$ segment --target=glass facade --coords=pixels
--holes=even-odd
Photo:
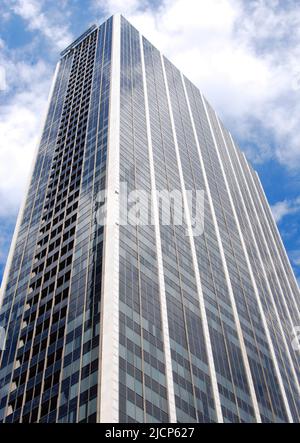
[[[20,226],[2,302],[0,323],[7,331],[6,349],[1,356],[1,420],[7,422],[59,422],[96,421],[97,410],[100,334],[100,321],[103,227],[98,226],[95,219],[97,201],[95,196],[105,185],[112,35],[112,18],[98,28],[94,26],[62,53],[57,69],[55,83]]]
[[[214,111],[198,89],[122,16],[115,15],[100,26],[93,26],[63,52],[57,67],[47,115],[24,207],[21,212],[10,261],[2,287],[0,321],[7,334],[6,347],[0,354],[0,420],[4,422],[98,422],[105,421],[135,423],[258,422],[300,422],[300,354],[292,345],[294,328],[300,324],[298,287],[258,177]],[[114,196],[119,194],[121,184],[126,184],[128,194],[139,189],[144,196],[151,195],[150,208],[157,223],[118,223],[103,226],[96,220],[101,204],[98,198],[100,192],[112,185]],[[170,223],[165,224],[158,199],[152,195],[157,191],[179,192],[182,197],[182,224],[176,223],[177,206],[170,206]],[[196,203],[187,204],[188,190],[204,192],[204,232],[193,236],[192,223]],[[140,212],[150,209],[146,196],[139,201]],[[114,211],[113,197],[107,194],[107,212]]]

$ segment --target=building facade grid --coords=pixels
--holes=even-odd
[[[24,206],[21,211],[1,290],[0,326],[7,332],[6,347],[0,354],[0,422],[144,422],[148,423],[245,422],[300,422],[300,353],[292,346],[294,329],[300,324],[300,296],[298,286],[258,176],[202,93],[165,57],[123,17],[117,14],[99,26],[94,25],[62,52],[57,66],[46,118],[36,157]],[[151,197],[150,205],[155,223],[121,224],[120,191],[125,183],[128,193],[138,190]],[[180,192],[183,203],[183,224],[175,224],[178,208],[170,206],[170,224],[165,224],[155,191]],[[189,205],[187,193],[203,190],[204,231],[194,236],[192,222],[197,203]],[[103,204],[98,196],[108,188],[106,225],[97,220]],[[139,201],[141,211],[150,209],[147,197]]]

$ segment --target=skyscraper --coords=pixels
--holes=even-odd
[[[294,328],[300,325],[298,286],[258,177],[212,108],[197,88],[121,15],[115,15],[100,26],[94,25],[64,51],[57,65],[46,118],[25,201],[20,213],[2,285],[0,325],[6,332],[6,344],[0,359],[0,420],[10,422],[300,422],[299,352],[294,344]],[[125,183],[129,196],[139,191],[139,213],[151,207],[151,223],[121,222],[120,195]],[[196,200],[189,200],[189,191],[203,191],[203,230],[195,232]],[[159,198],[165,192],[182,198],[183,223],[176,223],[179,210],[175,203],[161,210]],[[169,223],[162,223],[167,211],[170,216]]]

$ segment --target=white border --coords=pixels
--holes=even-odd
[[[102,423],[119,423],[119,417],[119,226],[118,222],[119,216],[119,204],[118,200],[119,186],[120,112],[120,14],[115,14],[113,18],[112,49],[111,80],[108,142],[107,153],[107,169],[106,173],[107,181],[107,222],[105,228],[103,262],[103,287],[101,305],[101,326],[100,387],[100,403],[98,420]]]

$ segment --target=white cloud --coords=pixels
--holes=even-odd
[[[291,252],[291,257],[292,263],[296,266],[300,266],[300,250],[296,250]]]
[[[293,264],[294,262],[296,266],[300,266],[300,251],[298,251],[298,256],[294,258],[296,259],[293,260]]]
[[[7,5],[13,13],[19,15],[22,19],[26,21],[29,30],[34,31],[38,31],[46,37],[56,49],[61,50],[63,49],[72,41],[73,37],[65,20],[66,16],[66,11],[61,11],[59,7],[63,7],[63,2],[58,3],[56,11],[44,11],[42,7],[45,7],[45,0],[7,0]]]
[[[269,0],[246,2],[235,0],[163,0],[156,9],[146,0],[90,0],[101,15],[121,12],[199,86],[224,119],[232,131],[248,142],[247,151],[257,162],[273,157],[288,167],[295,168],[300,165],[298,118],[300,114],[300,73],[299,62],[300,4],[286,1],[296,6],[285,9],[279,7],[278,2]],[[0,65],[6,65],[8,97],[0,112],[0,195],[1,201],[0,214],[15,212],[22,195],[45,107],[52,71],[43,61],[31,65],[23,61],[19,51],[17,60],[0,57]],[[10,13],[17,14],[25,20],[29,29],[37,31],[43,35],[58,49],[62,49],[72,38],[67,23],[68,19],[61,14],[59,8],[52,5],[51,14],[45,12],[45,3],[49,7],[49,2],[33,0],[6,0]],[[261,133],[274,137],[275,149],[261,137]],[[67,2],[59,2],[63,11],[68,8]],[[284,203],[280,202],[278,213],[284,211]]]
[[[138,0],[108,0],[110,1],[102,0],[94,0],[94,4],[96,8],[101,8],[103,12],[110,14],[112,14],[120,12],[126,10],[128,14],[134,12],[138,9],[142,7],[140,6],[145,3],[145,2]]]
[[[1,225],[0,240],[0,268],[4,265],[5,265],[9,249],[12,231],[11,229],[7,229],[8,225],[13,226],[15,221],[14,218],[8,220],[4,220],[0,218]],[[1,285],[1,273],[0,275],[0,287]]]
[[[6,237],[2,236],[0,236],[0,266],[5,264],[6,259],[7,255],[7,246]],[[1,277],[0,280],[1,282]]]
[[[0,91],[4,91],[6,88],[6,72],[4,66],[0,66]]]
[[[281,222],[282,219],[287,216],[295,213],[300,212],[300,197],[297,198],[293,200],[286,200],[280,201],[274,204],[271,208],[274,218],[277,223]]]
[[[1,90],[0,123],[0,217],[8,217],[13,216],[17,213],[24,191],[33,155],[41,129],[42,117],[45,113],[48,93],[53,72],[53,67],[49,66],[42,58],[44,54],[34,62],[30,62],[30,52],[32,48],[26,46],[21,49],[10,50],[6,48],[4,42],[0,39],[0,67],[4,68],[6,81],[4,93]],[[29,29],[40,33],[47,38],[55,50],[63,49],[74,38],[68,29],[66,18],[58,7],[50,12],[49,5],[45,0],[5,0],[6,10],[10,15],[17,14],[26,22]],[[64,2],[60,1],[61,9],[67,6]]]
[[[150,2],[145,1],[93,0],[94,6],[100,11],[109,14],[121,12],[154,44],[160,49],[193,81],[198,85],[225,121],[231,130],[241,140],[247,141],[246,151],[253,161],[264,161],[272,157],[289,168],[294,169],[300,166],[300,141],[299,126],[300,104],[300,3],[292,1],[280,2],[276,0],[255,0],[251,1],[233,0],[163,0],[158,9],[150,7]],[[263,134],[267,135],[265,139],[259,139]],[[261,130],[257,136],[257,126]]]
[[[45,62],[40,61],[32,65],[23,61],[9,59],[0,53],[0,63],[4,64],[6,69],[8,82],[4,104],[0,108],[0,178],[0,216],[10,216],[16,214],[22,197],[38,135],[41,128],[41,117],[45,112],[47,95],[51,78],[51,70]]]

